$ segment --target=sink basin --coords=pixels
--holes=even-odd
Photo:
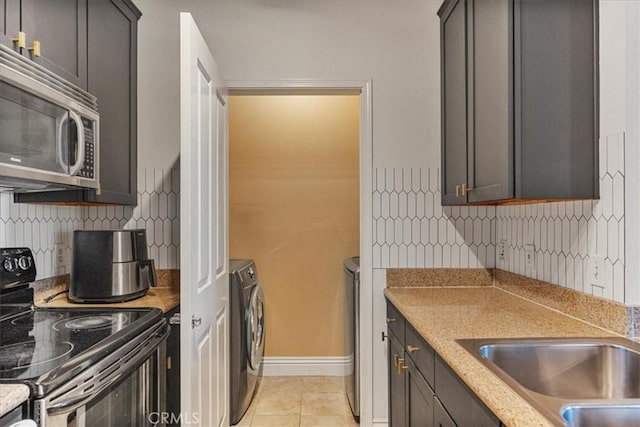
[[[456,340],[459,344],[558,426],[621,426],[640,425],[640,344],[621,338],[607,337],[603,338],[525,338]]]
[[[640,425],[640,405],[577,405],[566,407],[562,412],[562,416],[566,423],[571,427],[600,427],[604,426],[611,427],[623,427],[636,426]]]
[[[533,391],[544,395],[568,399],[611,399],[640,398],[640,352],[615,344],[603,342],[547,342],[506,343],[482,345],[479,349],[480,355],[497,366],[521,385]]]

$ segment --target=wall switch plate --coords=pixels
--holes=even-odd
[[[535,246],[532,244],[526,244],[524,245],[525,249],[525,267],[528,271],[532,273],[536,269],[535,256]]]
[[[589,278],[589,284],[601,287],[604,287],[604,278],[605,274],[604,265],[604,257],[595,255],[596,256],[590,256],[588,261],[589,273],[588,280]]]
[[[508,261],[507,258],[507,240],[502,238],[499,242],[498,247],[498,260],[501,262],[505,263]]]

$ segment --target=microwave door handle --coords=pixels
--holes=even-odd
[[[76,162],[70,166],[69,173],[70,176],[74,176],[78,174],[84,165],[85,157],[85,142],[84,127],[81,119],[79,115],[73,111],[69,111],[69,115],[70,119],[76,123],[77,135],[77,144],[78,150]]]
[[[68,111],[56,118],[56,127],[57,131],[56,133],[57,139],[56,143],[57,153],[57,159],[60,166],[68,173],[69,169],[69,163],[68,165],[69,155],[69,143],[65,144],[63,139],[65,135],[63,135],[63,131],[65,123],[69,120],[69,116],[70,112]],[[68,135],[65,136],[68,140]],[[65,150],[65,146],[68,148]]]

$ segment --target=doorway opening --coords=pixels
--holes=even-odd
[[[359,337],[360,343],[359,353],[360,417],[361,423],[367,425],[373,423],[372,412],[374,374],[373,369],[373,339],[372,234],[373,223],[372,216],[372,172],[373,168],[372,117],[372,80],[334,81],[296,79],[292,80],[257,81],[228,81],[231,103],[236,97],[267,96],[299,96],[304,97],[325,96],[358,96],[359,111],[358,136],[358,215],[359,246],[355,254],[360,254],[360,311],[359,315],[360,331]],[[312,357],[271,356],[267,353],[272,375],[348,375],[348,364],[343,356]],[[306,331],[307,335],[320,338],[318,326],[327,320],[323,319],[311,329]],[[289,303],[284,310],[295,310],[295,299],[289,297]],[[234,149],[234,131],[230,129],[230,150]],[[267,289],[265,309],[268,314],[271,308]],[[235,225],[231,227],[231,239],[235,238]],[[344,298],[342,291],[335,293],[335,298]],[[262,277],[261,282],[267,288],[266,278]],[[341,269],[343,260],[339,260],[337,268]],[[232,181],[230,190],[234,192],[235,185]],[[301,313],[304,318],[308,312],[303,309]],[[327,317],[332,315],[328,310],[323,316]],[[269,330],[267,330],[267,347],[269,344]],[[231,256],[246,256],[231,252]],[[233,167],[233,156],[229,156]],[[235,196],[231,194],[231,205]],[[231,215],[235,214],[232,206]],[[289,341],[294,342],[293,336]],[[233,249],[235,244],[231,243]]]
[[[346,356],[344,350],[344,329],[343,260],[360,254],[359,194],[360,186],[359,159],[360,95],[351,91],[337,91],[329,93],[303,91],[267,92],[234,92],[229,98],[229,250],[231,258],[254,259],[265,291],[266,309],[266,337],[265,354],[267,375],[271,358],[335,358]]]

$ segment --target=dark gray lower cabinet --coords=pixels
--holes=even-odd
[[[387,302],[389,349],[389,425],[395,427],[478,427],[501,426],[498,418],[487,408],[406,320],[394,306]]]
[[[167,368],[166,377],[166,412],[175,415],[169,419],[179,420],[180,411],[180,325],[171,325],[171,330],[167,342],[166,355],[167,359],[166,364]],[[180,311],[180,305],[166,313],[165,317],[168,323],[172,315]],[[168,424],[171,426],[179,426],[179,422],[175,424]]]

